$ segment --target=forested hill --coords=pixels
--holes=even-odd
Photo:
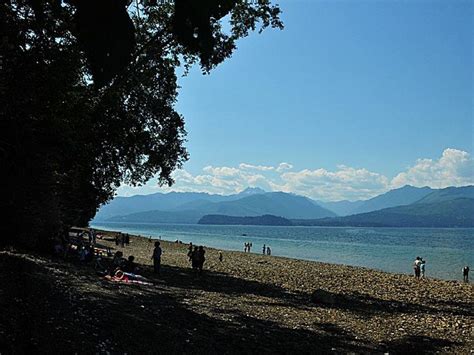
[[[360,214],[343,217],[329,218],[314,220],[291,220],[296,225],[333,226],[368,226],[391,227],[474,227],[474,199],[466,198],[459,198],[440,202],[428,203],[417,203],[405,206],[401,206]]]
[[[293,224],[291,221],[285,218],[271,215],[266,215],[251,217],[241,217],[222,215],[206,215],[199,220],[198,224],[219,225],[257,225],[280,226],[292,226]]]

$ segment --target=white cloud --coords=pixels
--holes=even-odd
[[[236,193],[248,187],[259,187],[269,191],[281,191],[294,193],[326,201],[366,199],[395,188],[408,184],[416,186],[428,186],[436,188],[474,184],[474,162],[469,153],[457,149],[447,148],[439,159],[419,159],[413,166],[398,174],[392,179],[382,174],[363,168],[357,168],[341,165],[332,171],[323,168],[294,171],[291,163],[283,162],[276,166],[254,165],[243,162],[236,167],[220,167],[208,166],[204,167],[201,174],[194,175],[185,170],[177,170],[172,174],[176,182],[172,187],[158,187],[155,178],[142,187],[135,187],[123,186],[118,190],[118,194],[124,196],[157,192],[178,191],[186,192],[195,191],[222,194],[229,194]]]
[[[468,152],[451,148],[443,150],[442,156],[438,160],[426,159],[418,159],[415,165],[400,173],[393,178],[391,184],[392,187],[399,187],[408,184],[419,187],[428,186],[435,188],[442,188],[450,186],[461,186],[474,184],[474,161]]]
[[[274,184],[273,188],[288,192],[292,192],[308,196],[315,199],[330,200],[334,200],[351,199],[349,200],[368,198],[380,193],[386,191],[389,180],[384,176],[380,174],[368,171],[367,169],[358,169],[341,165],[334,171],[330,171],[321,168],[314,170],[305,169],[298,172],[287,172],[282,174],[281,177],[283,184]]]
[[[280,163],[278,167],[276,169],[277,172],[281,172],[287,170],[291,170],[293,167],[293,165],[285,162],[281,162],[283,163]]]
[[[239,164],[239,168],[243,170],[252,170],[267,171],[271,171],[275,170],[275,167],[270,166],[254,165],[244,163],[240,163],[242,164]]]

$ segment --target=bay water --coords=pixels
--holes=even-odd
[[[243,251],[244,243],[251,242],[253,246],[252,253],[262,253],[263,244],[270,247],[273,255],[300,259],[365,267],[389,272],[411,274],[414,258],[419,256],[426,260],[426,276],[451,280],[462,280],[462,268],[466,265],[474,268],[474,228],[381,228],[323,227],[285,227],[263,226],[227,226],[141,223],[105,222],[94,222],[91,227],[99,229],[116,231],[171,241],[191,242],[196,245],[202,245],[223,250],[236,250]]]

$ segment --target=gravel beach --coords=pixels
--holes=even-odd
[[[471,354],[474,348],[474,294],[472,284],[432,279],[418,280],[409,275],[393,274],[362,268],[282,258],[251,253],[223,251],[223,262],[219,261],[219,250],[206,248],[205,273],[200,277],[193,273],[186,253],[189,245],[162,241],[162,274],[158,277],[152,274],[151,257],[154,240],[132,236],[129,245],[123,248],[112,242],[114,232],[106,232],[99,245],[123,251],[125,257],[132,255],[154,285],[116,284],[96,275],[92,267],[74,262],[55,261],[43,256],[7,251],[0,253],[0,265],[4,270],[0,282],[10,284],[2,292],[0,307],[7,310],[0,326],[0,352],[31,350],[46,352],[62,350],[84,352],[153,353],[158,352],[185,353],[404,353],[409,352]],[[28,323],[21,317],[30,316]]]

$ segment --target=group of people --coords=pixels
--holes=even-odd
[[[203,247],[204,246],[194,246],[191,242],[188,247],[188,251],[187,255],[192,266],[192,268],[195,272],[197,274],[201,275],[203,270],[203,266],[206,259],[205,258],[205,251]]]
[[[414,276],[419,279],[420,278],[424,278],[425,276],[425,267],[426,261],[422,258],[418,256],[417,256],[413,264],[414,272]]]
[[[415,277],[419,279],[421,278],[421,279],[425,278],[425,272],[426,260],[425,260],[421,257],[417,256],[413,264],[414,274]],[[462,269],[463,279],[464,282],[469,282],[469,270],[470,272],[469,266],[465,265]]]
[[[112,264],[110,269],[110,273],[114,273],[115,274],[117,270],[120,270],[124,272],[129,273],[137,274],[140,272],[140,268],[136,265],[135,260],[134,262],[135,258],[132,254],[126,260],[123,256],[123,252],[119,251],[117,251],[114,256],[112,260]]]
[[[265,243],[262,248],[262,254],[265,255],[265,254],[270,256],[271,254],[271,250],[270,246],[266,246]]]
[[[121,251],[117,251],[115,254],[109,267],[101,272],[105,277],[111,281],[118,282],[150,284],[148,279],[141,275],[141,270],[135,262],[135,257],[131,254],[126,260],[123,256],[123,254]],[[96,261],[96,268],[100,268],[102,270],[104,270],[104,266],[101,263],[100,259]]]
[[[102,237],[94,231],[96,230],[91,229],[89,230],[84,230],[80,232],[67,232],[61,237],[56,238],[53,243],[53,255],[60,258],[78,260],[86,263],[92,261],[96,257],[104,254],[111,256],[112,254],[110,248],[100,247],[96,246],[96,239]]]
[[[251,242],[245,242],[244,245],[244,252],[251,252],[251,250],[252,246],[253,246]]]
[[[115,235],[115,244],[116,246],[120,245],[122,248],[126,246],[124,245],[129,245],[130,243],[130,238],[129,234],[120,233]]]
[[[262,254],[265,255],[271,255],[271,248],[265,244],[264,244],[262,248]],[[252,245],[253,247],[252,242],[245,242],[244,245],[244,252],[248,252],[250,253],[251,251]]]

